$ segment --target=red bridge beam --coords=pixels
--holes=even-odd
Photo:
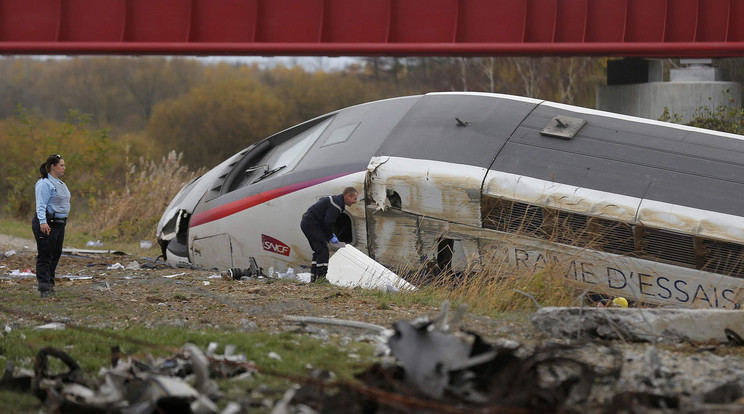
[[[262,55],[429,56],[580,55],[682,57],[744,56],[744,1],[740,0],[0,0],[0,54],[180,54],[203,55]]]

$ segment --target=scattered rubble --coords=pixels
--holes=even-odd
[[[704,309],[638,308],[633,309],[577,307],[567,308],[556,308],[547,307],[539,309],[530,319],[537,329],[553,337],[571,339],[589,338],[643,342],[704,342],[712,340],[719,342],[729,342],[731,334],[744,333],[744,310]]]
[[[365,413],[452,412],[639,412],[656,409],[690,413],[711,410],[741,409],[739,402],[744,396],[744,364],[740,358],[719,356],[709,352],[717,347],[742,345],[710,342],[693,355],[680,355],[660,347],[658,340],[641,348],[622,341],[574,339],[562,343],[551,340],[528,344],[503,339],[490,344],[476,333],[459,329],[458,324],[464,313],[463,307],[451,315],[445,302],[438,318],[431,320],[425,317],[394,322],[391,329],[358,321],[287,315],[285,319],[312,333],[311,325],[318,324],[363,330],[375,335],[384,348],[380,353],[382,360],[357,376],[360,383],[339,381],[329,372],[315,372],[287,391],[281,399],[272,403],[274,413],[323,412]],[[111,366],[102,368],[97,383],[84,382],[76,361],[63,351],[46,348],[37,353],[33,374],[22,370],[14,377],[11,364],[0,382],[0,389],[34,393],[53,412],[66,413],[89,412],[116,412],[126,414],[191,412],[208,414],[247,412],[258,403],[250,400],[232,401],[221,412],[216,406],[222,395],[214,380],[270,372],[252,364],[231,345],[225,345],[223,355],[216,354],[219,344],[211,343],[205,352],[190,343],[170,358],[138,360],[120,358],[118,347],[112,348]],[[543,325],[549,313],[561,315],[568,310],[562,308],[541,308],[532,321]],[[49,358],[56,358],[69,369],[64,372],[49,372]],[[269,358],[282,360],[280,352],[268,351]],[[628,316],[623,326],[639,324]],[[608,309],[588,313],[608,314]],[[615,312],[637,313],[635,309]]]
[[[314,371],[274,401],[253,393],[229,402],[210,380],[267,374],[228,344],[218,355],[219,344],[211,344],[205,351],[186,346],[169,358],[138,360],[118,358],[112,348],[112,366],[101,368],[96,382],[81,381],[72,361],[65,365],[61,355],[50,349],[37,361],[60,359],[67,369],[62,373],[7,367],[0,383],[2,389],[30,393],[36,381],[39,398],[47,404],[48,412],[100,412],[102,405],[109,412],[133,413],[154,412],[197,412],[230,414],[261,409],[275,413],[520,412],[741,412],[744,408],[744,365],[739,311],[681,311],[669,309],[541,308],[531,316],[532,325],[469,315],[462,308],[452,313],[445,304],[436,320],[418,316],[435,312],[422,305],[404,309],[354,301],[344,289],[295,283],[272,283],[272,278],[221,279],[215,272],[173,268],[105,269],[119,259],[97,255],[93,264],[90,259],[63,257],[60,271],[94,280],[65,279],[57,285],[62,294],[48,304],[62,311],[73,298],[111,298],[110,304],[127,308],[126,319],[104,320],[90,314],[82,324],[67,312],[59,315],[70,325],[113,327],[135,323],[149,326],[164,324],[188,327],[222,326],[247,332],[271,329],[280,331],[290,329],[328,341],[338,335],[346,343],[372,337],[377,341],[380,361],[358,375],[359,382],[342,382],[329,371]],[[9,276],[10,271],[32,265],[32,256],[22,252],[2,261],[3,288],[13,295],[33,290],[33,277]],[[206,303],[217,303],[221,309],[205,319],[193,316],[206,310]],[[10,336],[13,324],[4,320],[3,338]],[[266,349],[280,358],[288,358],[286,351]],[[207,289],[201,285],[207,279],[213,282]]]

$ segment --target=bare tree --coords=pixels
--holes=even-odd
[[[533,97],[537,97],[541,81],[538,64],[535,58],[523,58],[509,58],[510,62],[514,65],[518,75],[521,79],[524,96]]]
[[[495,71],[496,65],[496,59],[493,57],[488,57],[486,58],[480,58],[473,60],[473,63],[478,70],[484,75],[487,85],[486,91],[493,93],[496,92],[496,75]]]

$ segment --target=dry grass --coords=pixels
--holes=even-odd
[[[158,222],[167,205],[183,186],[202,172],[190,172],[186,165],[182,163],[182,155],[172,151],[158,162],[140,157],[136,164],[128,159],[126,164],[128,169],[123,186],[106,194],[101,194],[89,200],[90,218],[80,226],[80,230],[103,239],[122,241],[134,241],[142,239],[152,239]]]
[[[478,313],[487,313],[495,311],[533,311],[536,307],[535,301],[541,306],[577,306],[586,292],[586,285],[567,279],[564,274],[566,266],[561,263],[551,264],[537,271],[514,267],[503,254],[494,253],[481,257],[480,264],[458,272],[447,271],[439,273],[437,271],[420,269],[406,273],[403,269],[400,274],[413,274],[412,281],[419,286],[425,285],[422,295],[434,295],[437,300],[448,300],[453,303],[463,303],[468,305],[470,311]]]
[[[456,272],[448,271],[440,272],[436,266],[417,266],[413,263],[398,269],[399,274],[413,275],[412,280],[417,286],[426,286],[426,294],[432,294],[438,299],[445,299],[455,303],[465,303],[473,311],[483,313],[498,311],[532,311],[539,306],[578,306],[591,303],[585,296],[589,293],[597,293],[612,296],[614,292],[604,291],[601,285],[590,285],[576,281],[566,274],[572,263],[597,255],[593,250],[603,250],[608,241],[616,241],[616,236],[606,229],[598,229],[589,224],[577,229],[576,223],[565,218],[550,217],[535,219],[533,210],[515,211],[499,211],[497,215],[504,224],[487,226],[505,233],[498,242],[482,244],[479,258],[469,258],[467,267]],[[553,255],[546,250],[545,255],[550,257],[543,265],[533,267],[517,266],[510,260],[507,246],[519,246],[522,237],[542,240],[547,243],[558,243],[581,247],[578,251],[568,255]],[[449,239],[449,235],[441,235],[439,239]]]

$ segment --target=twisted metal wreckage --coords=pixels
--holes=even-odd
[[[737,363],[739,371],[718,355],[679,356],[686,361],[698,360],[698,368],[691,368],[674,361],[663,362],[654,344],[660,341],[693,341],[679,331],[651,335],[644,323],[633,324],[639,313],[625,309],[585,308],[542,309],[531,318],[535,327],[559,338],[574,340],[563,343],[548,340],[541,345],[527,345],[502,338],[490,345],[477,334],[457,328],[464,316],[464,306],[450,315],[449,304],[445,301],[437,318],[394,322],[391,329],[369,323],[315,317],[286,315],[285,321],[301,326],[301,331],[312,334],[311,325],[322,324],[366,332],[356,338],[377,342],[380,361],[357,375],[355,381],[336,380],[330,371],[314,370],[306,377],[292,377],[255,365],[231,345],[224,345],[224,354],[216,354],[220,344],[210,343],[205,351],[189,343],[169,357],[132,359],[117,346],[111,348],[111,365],[99,370],[99,380],[86,380],[74,359],[64,351],[46,347],[37,353],[33,371],[20,370],[16,376],[10,362],[0,380],[0,390],[34,393],[51,412],[144,414],[156,413],[236,414],[262,408],[277,414],[296,412],[390,413],[553,412],[641,412],[655,409],[694,412],[716,409],[732,412],[741,408],[736,401],[744,395],[742,375],[732,381],[721,367],[735,368],[729,373],[743,372],[744,365]],[[295,384],[274,401],[263,396],[224,397],[215,379],[241,379],[256,375],[276,376]],[[720,346],[744,346],[744,340],[729,328],[724,333],[711,331]],[[686,383],[685,369],[697,370],[704,384]],[[648,343],[645,351],[622,349],[627,340]],[[659,308],[649,318],[678,317],[679,309],[665,316]],[[714,342],[698,336],[708,351]],[[644,360],[640,366],[632,367],[636,359]],[[706,371],[699,368],[718,361]],[[68,369],[62,373],[58,369],[61,363]],[[606,339],[622,339],[613,344]]]
[[[252,409],[251,402],[228,402],[221,411],[217,404],[223,399],[214,378],[233,378],[260,374],[281,376],[304,385],[288,389],[283,398],[273,403],[273,413],[288,412],[288,405],[305,405],[307,412],[409,412],[413,409],[434,412],[510,411],[515,412],[553,411],[585,402],[590,395],[594,381],[607,381],[619,376],[622,359],[617,351],[608,353],[609,364],[594,366],[570,355],[574,346],[550,345],[525,353],[517,343],[509,342],[497,346],[486,343],[477,334],[452,329],[462,319],[463,307],[451,319],[446,302],[438,318],[432,322],[425,318],[393,323],[393,329],[338,320],[317,321],[303,317],[288,318],[299,324],[350,322],[352,327],[372,330],[376,338],[398,363],[375,365],[357,376],[361,382],[334,381],[321,372],[307,378],[290,378],[247,362],[244,354],[236,354],[234,346],[226,345],[224,355],[215,354],[219,344],[211,343],[206,352],[188,343],[174,357],[142,360],[125,359],[118,347],[112,347],[111,366],[100,369],[97,383],[84,380],[79,366],[66,352],[46,347],[37,354],[33,371],[13,376],[13,367],[9,364],[0,382],[0,389],[34,393],[52,411],[62,413],[120,413],[124,414],[163,413],[239,413]],[[67,367],[67,372],[52,372],[50,361],[56,358]],[[666,407],[673,407],[678,403],[675,397],[662,397]]]
[[[323,115],[269,137],[237,153],[187,185],[169,204],[158,225],[158,239],[167,261],[211,268],[249,268],[253,259],[260,268],[282,271],[310,263],[310,250],[298,227],[302,212],[320,197],[336,194],[349,184],[359,188],[363,206],[350,207],[336,222],[337,237],[391,269],[413,264],[438,271],[478,271],[496,257],[506,258],[513,267],[536,272],[549,264],[560,268],[565,278],[586,284],[593,290],[620,295],[637,302],[688,307],[739,309],[744,266],[744,166],[744,141],[740,136],[515,96],[461,92],[402,97],[358,105]]]

